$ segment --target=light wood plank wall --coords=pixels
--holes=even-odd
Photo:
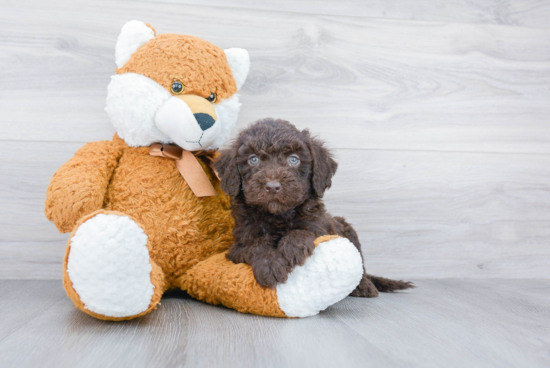
[[[413,1],[293,1],[287,0],[183,1],[16,1],[2,1],[0,7],[0,139],[3,146],[0,157],[0,278],[59,279],[66,240],[44,216],[43,207],[48,178],[86,142],[111,138],[114,132],[103,109],[109,77],[114,73],[114,45],[122,24],[134,18],[151,23],[159,33],[175,32],[199,36],[223,47],[242,47],[250,50],[252,69],[241,94],[243,105],[238,128],[265,116],[284,118],[303,128],[308,128],[330,143],[341,166],[325,199],[331,213],[347,217],[360,233],[368,271],[391,277],[414,278],[530,278],[550,276],[550,2],[537,0],[472,2],[461,0]]]

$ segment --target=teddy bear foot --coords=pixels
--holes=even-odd
[[[312,316],[343,299],[353,291],[359,283],[363,274],[363,265],[362,258],[356,248],[348,239],[335,236],[327,236],[316,239],[317,246],[312,256],[308,258],[303,266],[298,266],[290,273],[286,283],[277,285],[277,296],[280,309],[289,317],[303,317]]]
[[[100,319],[113,320],[131,319],[147,313],[157,305],[162,293],[163,278],[161,269],[150,259],[147,245],[148,237],[140,226],[131,218],[123,214],[101,210],[82,219],[73,232],[69,241],[65,260],[64,287],[77,308]]]

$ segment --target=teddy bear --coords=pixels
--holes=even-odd
[[[347,239],[325,235],[315,240],[316,250],[303,266],[297,266],[289,276],[288,281],[272,289],[258,286],[249,265],[232,263],[225,255],[232,243],[233,220],[230,211],[230,199],[220,188],[220,182],[211,166],[217,150],[227,141],[237,120],[240,105],[238,92],[244,84],[250,64],[248,51],[238,48],[222,49],[200,38],[177,34],[158,34],[149,24],[134,20],[123,25],[115,47],[116,72],[109,83],[105,109],[116,131],[112,140],[87,143],[54,174],[47,190],[45,214],[62,233],[70,232],[63,265],[63,284],[68,296],[79,310],[99,319],[116,321],[137,318],[157,309],[164,291],[179,288],[198,300],[235,309],[240,312],[277,317],[304,317],[314,315],[342,299],[356,287],[362,276],[362,257]]]

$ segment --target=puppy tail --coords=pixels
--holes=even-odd
[[[378,291],[383,292],[392,292],[398,290],[403,290],[417,287],[412,282],[399,280],[393,280],[377,276],[366,274],[367,278],[373,283]]]

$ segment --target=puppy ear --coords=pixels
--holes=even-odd
[[[241,177],[237,165],[237,147],[231,147],[220,151],[220,156],[214,164],[214,166],[220,178],[220,186],[229,196],[236,196],[239,194],[241,186]]]
[[[316,138],[310,136],[308,131],[306,130],[301,133],[305,133],[308,137],[308,144],[312,159],[312,186],[317,196],[322,197],[326,189],[330,188],[332,178],[336,172],[338,166],[331,152],[324,146],[323,142]]]

